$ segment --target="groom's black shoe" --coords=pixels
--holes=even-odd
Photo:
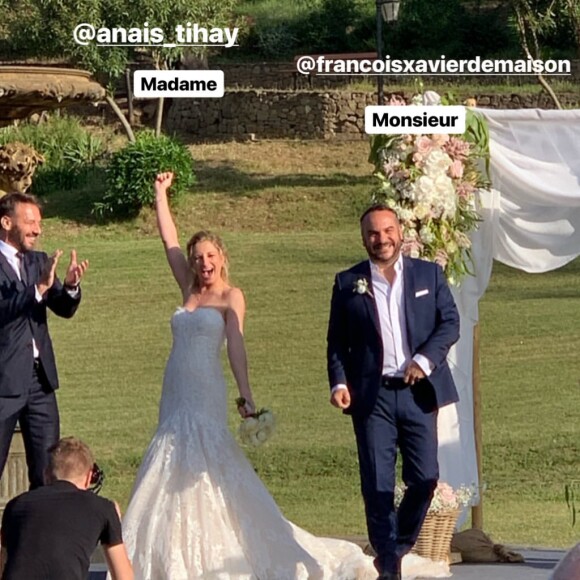
[[[378,558],[374,558],[374,564],[379,574],[376,580],[401,580],[401,575],[400,571],[396,572],[381,572],[379,563]]]
[[[384,572],[378,576],[377,580],[401,580],[401,574],[398,572]]]

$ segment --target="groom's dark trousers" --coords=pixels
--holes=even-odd
[[[425,379],[412,386],[406,385],[401,378],[383,378],[376,403],[370,415],[362,418],[352,417],[357,443],[363,496],[370,542],[378,556],[377,565],[382,572],[397,573],[401,558],[411,549],[416,541],[438,480],[437,443],[437,408],[432,386]],[[397,444],[403,460],[402,476],[407,490],[397,513],[394,505],[395,469]]]

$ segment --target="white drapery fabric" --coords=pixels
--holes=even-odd
[[[490,138],[492,192],[483,192],[481,213],[483,220],[472,238],[476,275],[466,277],[454,292],[461,318],[461,338],[449,354],[449,360],[460,398],[459,404],[442,408],[439,415],[439,447],[440,479],[454,486],[478,484],[474,431],[472,371],[473,367],[473,329],[478,320],[478,303],[488,284],[494,259],[515,268],[532,273],[541,273],[559,268],[580,255],[580,110],[552,111],[534,109],[512,110],[496,110],[478,109],[485,117],[489,126]]]

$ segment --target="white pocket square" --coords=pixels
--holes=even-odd
[[[428,294],[429,292],[429,290],[428,289],[424,289],[419,291],[418,290],[415,294],[415,297],[418,298]]]

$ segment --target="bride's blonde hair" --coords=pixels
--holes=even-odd
[[[199,290],[201,286],[195,265],[195,246],[200,242],[207,241],[213,244],[224,259],[224,263],[221,269],[220,276],[225,283],[229,283],[229,257],[225,246],[222,240],[218,235],[206,230],[202,230],[193,235],[187,244],[187,255],[188,263],[190,267],[192,275],[192,290]]]

